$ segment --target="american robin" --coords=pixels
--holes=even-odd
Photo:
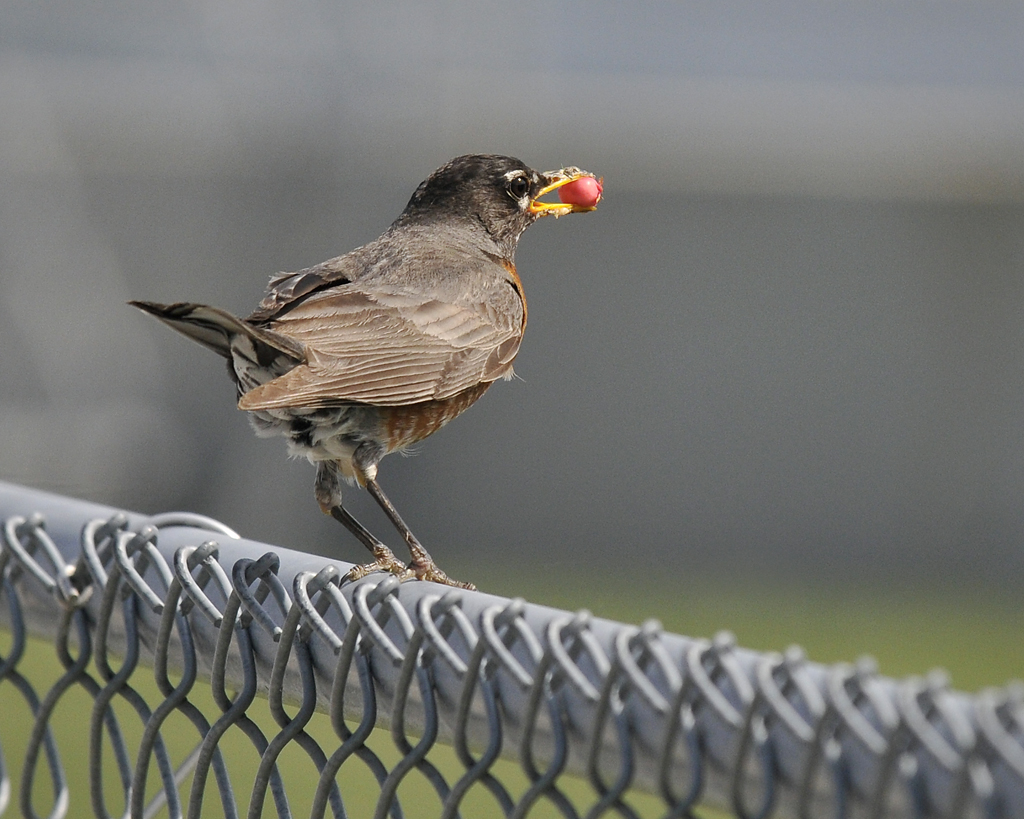
[[[247,411],[255,431],[261,436],[284,435],[291,452],[316,464],[315,496],[323,511],[337,519],[373,553],[373,562],[352,569],[351,580],[376,570],[468,588],[440,570],[381,489],[376,476],[381,458],[427,437],[468,408],[499,378],[509,379],[526,325],[528,307],[513,257],[521,234],[541,216],[593,210],[601,193],[591,174],[574,167],[541,174],[512,157],[472,154],[456,158],[432,173],[416,190],[401,215],[377,240],[308,269],[273,276],[260,306],[245,320],[220,309],[193,303],[129,302],[226,358],[237,388],[239,409]],[[365,486],[405,540],[412,558],[407,567],[342,506],[342,481]],[[539,201],[541,196],[576,181],[584,196],[563,196],[570,204]]]

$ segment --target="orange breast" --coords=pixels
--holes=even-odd
[[[523,317],[521,330],[525,330],[527,322],[527,304],[524,289],[521,280],[513,263],[506,261],[502,261],[503,265],[510,275],[512,280],[513,285],[521,301],[523,308]]]
[[[410,405],[378,408],[383,417],[389,452],[406,447],[424,439],[439,429],[464,411],[483,395],[490,386],[492,382],[485,382],[463,391],[448,399],[423,402]]]

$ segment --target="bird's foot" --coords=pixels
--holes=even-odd
[[[413,579],[423,580],[466,590],[476,590],[476,586],[471,583],[451,579],[431,560],[418,563],[414,561],[407,566],[396,558],[390,550],[385,547],[375,554],[375,560],[369,563],[353,566],[345,576],[345,582],[354,582],[374,572],[387,572],[393,574],[402,582]]]
[[[416,579],[429,581],[457,588],[469,590],[476,590],[476,586],[471,583],[451,579],[437,566],[428,555],[425,559],[415,559],[408,564],[407,571]]]
[[[392,573],[402,581],[413,578],[414,575],[406,565],[398,559],[388,547],[381,544],[373,549],[374,560],[369,563],[353,566],[345,576],[344,580],[350,582],[358,580],[374,572],[382,571]]]

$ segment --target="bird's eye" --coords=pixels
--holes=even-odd
[[[513,198],[520,199],[526,195],[530,189],[530,181],[524,176],[520,175],[514,177],[508,181],[507,186],[508,191]]]

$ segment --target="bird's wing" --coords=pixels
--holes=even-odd
[[[356,275],[361,257],[362,247],[351,253],[328,260],[313,267],[295,272],[279,273],[271,278],[265,295],[259,306],[248,318],[250,323],[264,324],[275,319],[278,315],[292,308],[299,302],[319,290],[349,283]]]
[[[522,304],[511,288],[468,303],[451,303],[442,299],[430,300],[399,290],[364,292],[355,284],[312,294],[268,325],[273,331],[304,346],[306,362],[243,395],[238,405],[241,410],[258,410],[291,407],[323,407],[355,402],[383,406],[391,406],[445,399],[482,382],[490,382],[509,374],[522,336]]]

